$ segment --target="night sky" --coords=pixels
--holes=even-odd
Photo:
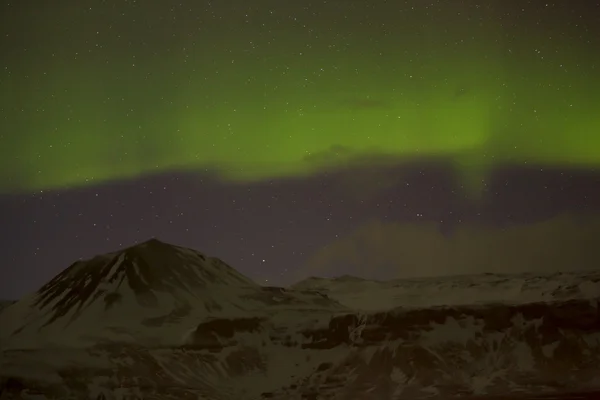
[[[355,275],[375,279],[480,272],[558,271],[600,267],[600,1],[447,0],[344,0],[314,1],[250,0],[180,1],[68,0],[57,2],[23,0],[0,4],[0,298],[17,298],[37,288],[79,258],[87,258],[155,237],[218,257],[261,284],[284,285],[309,276]]]

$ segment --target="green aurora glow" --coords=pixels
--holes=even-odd
[[[9,110],[2,124],[16,134],[5,138],[0,149],[0,191],[27,191],[81,186],[172,170],[212,170],[228,180],[245,181],[304,176],[353,164],[365,156],[385,155],[398,161],[437,157],[453,162],[459,174],[474,185],[489,168],[501,165],[545,164],[590,167],[600,166],[600,56],[590,56],[590,50],[565,43],[533,46],[534,35],[521,45],[498,44],[493,29],[459,45],[443,46],[441,27],[426,40],[406,40],[400,47],[394,38],[381,37],[375,46],[367,37],[353,38],[348,48],[338,51],[347,42],[334,36],[317,38],[309,48],[298,42],[297,33],[281,33],[272,45],[251,51],[237,38],[218,44],[187,43],[179,53],[162,51],[145,59],[110,58],[99,50],[65,63],[59,56],[41,55],[43,67],[30,67],[27,76],[15,74],[2,84],[2,109]],[[459,40],[446,33],[447,41]]]

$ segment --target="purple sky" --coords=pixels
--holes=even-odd
[[[592,172],[523,170],[499,172],[492,176],[480,204],[474,204],[452,186],[452,176],[445,168],[423,165],[413,165],[382,170],[352,171],[308,179],[275,181],[261,184],[239,185],[225,184],[193,174],[171,174],[81,189],[33,195],[2,195],[0,202],[0,238],[3,245],[0,279],[0,297],[14,298],[35,289],[77,259],[111,251],[153,237],[179,245],[188,246],[221,258],[240,271],[261,282],[285,284],[310,275],[336,275],[352,273],[378,279],[419,274],[403,267],[404,260],[397,253],[397,247],[416,245],[400,242],[393,244],[398,225],[417,230],[433,221],[439,229],[440,235],[433,231],[419,232],[415,240],[425,248],[440,238],[450,240],[458,230],[471,227],[480,230],[478,235],[502,231],[518,235],[520,227],[530,227],[537,222],[544,222],[549,226],[562,223],[561,214],[575,215],[567,230],[589,225],[589,214],[600,211],[600,175]],[[472,265],[459,268],[426,265],[428,273],[448,274],[467,271],[492,272],[484,265]],[[351,266],[343,253],[349,247],[356,250],[358,245],[361,260],[372,260],[368,267]],[[594,265],[532,265],[534,271],[587,268]],[[573,232],[564,232],[538,250],[545,252],[558,248]],[[356,238],[356,234],[366,229],[373,240],[382,242],[383,249]],[[581,242],[581,249],[563,249],[565,253],[591,251]],[[473,252],[487,250],[479,248],[474,237]],[[508,264],[505,272],[515,272]],[[427,264],[431,258],[423,257],[423,263]]]

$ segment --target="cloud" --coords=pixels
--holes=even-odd
[[[600,254],[600,215],[584,219],[565,215],[541,222],[504,228],[494,228],[472,225],[464,225],[458,228],[450,236],[441,234],[438,224],[430,223],[413,224],[370,221],[348,235],[329,244],[315,253],[301,270],[302,276],[335,276],[343,273],[374,279],[480,273],[550,272],[589,269],[596,267]]]

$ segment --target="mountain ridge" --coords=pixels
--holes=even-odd
[[[316,278],[289,288],[259,286],[219,259],[154,239],[126,248],[72,264],[36,292],[0,311],[0,394],[13,398],[32,396],[49,399],[80,400],[202,399],[217,400],[362,400],[489,399],[600,398],[600,310],[600,270],[561,274],[481,275],[382,281],[372,281],[354,277]]]
[[[179,247],[152,238],[144,242],[113,253],[95,257],[89,260],[76,262],[60,273],[37,291],[36,305],[43,309],[54,301],[54,315],[46,322],[49,324],[68,313],[78,303],[76,314],[80,312],[83,305],[90,297],[92,302],[109,291],[113,285],[113,294],[123,282],[127,283],[140,304],[151,307],[157,303],[154,291],[168,291],[170,286],[189,289],[202,287],[210,283],[242,284],[252,286],[253,282],[241,275],[219,259],[207,257],[201,253],[194,251],[177,251]],[[215,268],[209,268],[205,265],[200,268],[193,269],[185,268],[185,264],[179,264],[177,271],[170,267],[178,262],[177,257],[184,257],[185,261],[217,264]],[[111,307],[119,297],[108,294],[104,299],[106,307]],[[214,269],[222,269],[226,275],[219,281]],[[108,283],[107,288],[98,288],[103,283]]]

